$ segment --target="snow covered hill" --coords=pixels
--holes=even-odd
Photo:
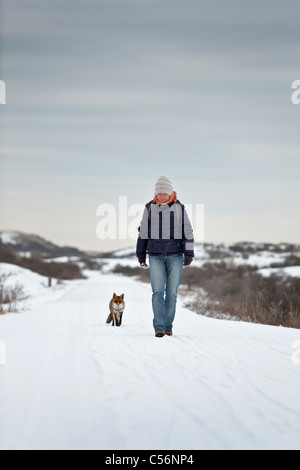
[[[258,272],[265,276],[275,273],[291,276],[300,277],[300,245],[289,243],[267,243],[239,242],[234,244],[215,243],[195,244],[195,259],[193,263],[193,267],[201,267],[206,263],[218,263],[223,262],[230,266],[246,265],[257,268]],[[37,256],[47,262],[54,262],[62,263],[69,262],[76,263],[81,267],[83,263],[82,257],[91,262],[106,263],[106,273],[118,264],[125,266],[136,266],[136,246],[107,253],[84,252],[75,247],[59,246],[35,234],[30,234],[17,231],[4,230],[0,232],[0,255],[2,250],[9,250],[19,257],[31,258]],[[8,259],[2,257],[2,262]]]
[[[6,364],[0,366],[0,449],[246,449],[300,449],[300,364],[298,352],[294,348],[300,339],[299,330],[218,320],[199,316],[183,307],[179,300],[174,337],[155,338],[152,329],[151,286],[122,276],[89,271],[86,280],[67,281],[48,289],[46,279],[21,268],[12,267],[17,278],[31,296],[27,301],[27,309],[22,314],[0,315],[0,340],[6,343]],[[125,293],[126,307],[123,326],[117,329],[107,325],[108,303],[113,292]],[[1,271],[10,270],[9,265],[1,265]]]
[[[0,248],[7,248],[20,255],[26,257],[31,257],[33,253],[38,254],[41,256],[80,256],[84,254],[84,252],[77,249],[77,248],[65,246],[59,246],[35,234],[31,234],[18,231],[6,230],[0,232]]]

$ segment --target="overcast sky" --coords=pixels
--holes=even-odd
[[[119,196],[128,196],[128,204],[148,202],[153,196],[155,182],[162,174],[172,179],[180,201],[191,204],[205,204],[205,242],[230,242],[244,240],[275,242],[300,242],[300,192],[299,185],[300,163],[300,107],[291,103],[291,83],[300,77],[300,0],[184,0],[1,0],[1,46],[0,77],[7,85],[7,105],[0,105],[1,143],[0,170],[0,230],[13,229],[38,234],[57,243],[74,245],[84,249],[104,250],[134,244],[132,240],[101,241],[96,238],[97,207],[105,202],[117,205]]]

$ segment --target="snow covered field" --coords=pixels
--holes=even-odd
[[[212,319],[199,316],[183,307],[179,300],[173,337],[155,338],[152,328],[151,287],[124,276],[87,271],[88,280],[67,281],[47,289],[47,279],[16,266],[1,264],[1,272],[15,272],[14,278],[23,284],[25,292],[32,296],[26,301],[27,309],[20,314],[0,315],[0,340],[6,343],[6,364],[0,366],[0,449],[261,449],[300,449],[300,372],[299,355],[293,347],[300,338],[299,330]],[[123,326],[117,329],[105,324],[112,292],[125,293],[126,307]]]
[[[196,245],[195,256],[192,266],[200,268],[207,263],[219,263],[224,262],[230,266],[238,266],[243,265],[257,268],[257,272],[266,277],[272,274],[283,275],[287,275],[293,277],[300,277],[300,256],[297,254],[299,261],[299,265],[294,266],[272,267],[272,264],[284,264],[285,260],[292,254],[290,252],[276,253],[268,251],[264,251],[253,254],[248,254],[248,257],[244,258],[241,253],[230,252],[230,256],[213,258],[210,257],[209,250]],[[135,247],[117,251],[114,253],[114,257],[108,258],[99,258],[98,261],[104,265],[101,271],[107,273],[113,270],[117,265],[121,265],[123,267],[127,266],[131,268],[135,268],[138,267]],[[67,257],[62,258],[57,258],[48,261],[68,261]],[[75,262],[77,257],[72,257]],[[228,253],[229,251],[229,247],[227,247]]]

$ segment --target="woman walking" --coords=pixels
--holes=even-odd
[[[153,323],[156,337],[171,336],[173,332],[173,324],[175,316],[178,289],[181,282],[183,266],[191,265],[194,255],[194,239],[192,227],[185,209],[178,199],[171,182],[167,177],[161,176],[155,186],[155,197],[146,205],[139,230],[136,253],[141,266],[146,268],[146,256],[148,252],[151,277],[152,294],[152,304],[154,316]]]

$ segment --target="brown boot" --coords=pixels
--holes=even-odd
[[[163,337],[165,335],[165,331],[163,330],[158,330],[155,332],[155,336],[158,337]]]
[[[165,333],[167,336],[172,336],[173,334],[172,330],[166,330]]]

